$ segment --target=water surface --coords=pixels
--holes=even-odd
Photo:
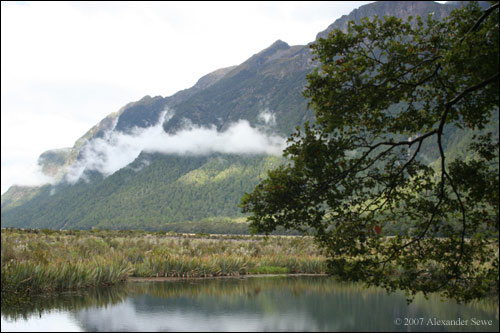
[[[418,296],[408,307],[404,293],[388,294],[380,288],[365,288],[356,284],[339,283],[327,277],[251,277],[243,279],[225,279],[129,283],[119,286],[57,296],[36,298],[33,304],[21,310],[2,309],[2,331],[308,331],[499,331],[498,300],[489,300],[462,305],[433,296],[428,299]]]

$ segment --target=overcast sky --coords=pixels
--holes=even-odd
[[[69,147],[89,129],[107,115],[128,103],[149,95],[169,96],[182,89],[191,87],[202,76],[216,69],[239,64],[279,39],[291,45],[306,44],[314,40],[316,35],[341,16],[370,1],[229,3],[189,2],[125,2],[9,2],[1,1],[1,194],[13,184],[31,185],[37,181],[34,173],[37,157],[45,150]]]

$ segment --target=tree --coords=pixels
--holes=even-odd
[[[404,20],[393,17],[365,19],[358,25],[350,23],[347,34],[337,29],[311,46],[319,66],[309,76],[304,94],[316,115],[316,124],[307,123],[290,136],[284,155],[289,160],[287,164],[268,172],[268,177],[257,186],[251,194],[246,193],[241,202],[242,212],[251,213],[249,220],[254,231],[271,233],[277,226],[311,232],[327,254],[329,271],[339,278],[383,287],[390,291],[404,289],[410,301],[417,292],[440,292],[443,296],[465,301],[481,298],[498,289],[499,278],[498,239],[499,224],[498,125],[491,122],[494,117],[498,120],[499,87],[498,83],[499,55],[498,2],[493,2],[489,9],[482,10],[475,2],[454,11],[448,18],[438,21],[429,16],[425,22],[420,18]],[[446,135],[463,135],[472,134],[468,151],[452,159],[446,149]],[[428,159],[434,151],[437,159],[432,164]]]

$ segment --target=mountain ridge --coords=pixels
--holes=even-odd
[[[280,157],[252,154],[239,156],[219,154],[205,155],[163,155],[158,153],[142,152],[133,162],[107,177],[90,169],[75,185],[61,183],[33,188],[13,186],[2,197],[2,226],[16,226],[40,228],[90,228],[96,226],[110,228],[127,228],[168,229],[168,224],[219,218],[237,220],[244,217],[237,207],[241,194],[252,189],[265,175],[266,170],[285,161]],[[42,170],[58,179],[63,179],[69,167],[85,159],[85,149],[98,139],[105,141],[109,134],[129,135],[138,129],[147,129],[159,123],[162,115],[169,114],[161,125],[166,133],[173,136],[189,124],[195,127],[214,128],[220,133],[228,130],[236,123],[245,121],[254,129],[265,129],[285,137],[292,133],[296,126],[314,118],[314,112],[307,108],[307,100],[301,96],[306,83],[306,75],[314,69],[308,44],[291,46],[280,39],[238,65],[218,69],[200,78],[193,86],[166,97],[148,95],[137,101],[129,103],[104,118],[77,140],[73,147],[46,151],[40,155],[39,162]],[[398,14],[404,18],[416,11],[427,13],[434,11],[436,16],[446,15],[460,4],[442,4],[426,2],[390,2],[386,1],[364,5],[337,20],[316,36],[320,38],[336,28],[345,29],[349,20],[359,20],[363,14],[369,17]]]

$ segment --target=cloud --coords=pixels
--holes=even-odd
[[[129,165],[128,168],[129,168],[134,171],[137,172],[141,171],[143,169],[151,164],[151,161],[145,158],[141,160],[139,165],[136,167],[135,168]]]
[[[274,114],[272,113],[267,109],[263,110],[258,116],[258,120],[262,121],[266,125],[274,126],[276,123],[276,118]]]
[[[7,191],[10,186],[14,184],[22,186],[40,186],[46,184],[55,184],[56,181],[53,178],[43,174],[40,169],[39,165],[36,163],[30,163],[23,160],[11,161],[7,164],[2,163],[1,181],[2,185],[1,192],[2,190],[2,195]]]
[[[258,128],[252,127],[247,120],[240,120],[230,125],[225,131],[219,132],[215,126],[206,127],[195,125],[186,120],[184,127],[173,134],[166,133],[163,128],[164,122],[169,120],[173,114],[172,111],[165,111],[160,118],[159,122],[153,126],[146,128],[134,128],[130,134],[110,130],[101,138],[92,139],[82,149],[80,158],[74,165],[70,167],[65,177],[66,181],[73,183],[84,177],[85,171],[97,171],[106,176],[110,175],[134,161],[141,152],[183,155],[206,155],[214,153],[239,154],[257,154],[280,155],[285,147],[286,138],[273,134],[266,133],[264,128]],[[262,116],[265,123],[269,123],[274,120],[274,116],[269,111],[265,111]]]

